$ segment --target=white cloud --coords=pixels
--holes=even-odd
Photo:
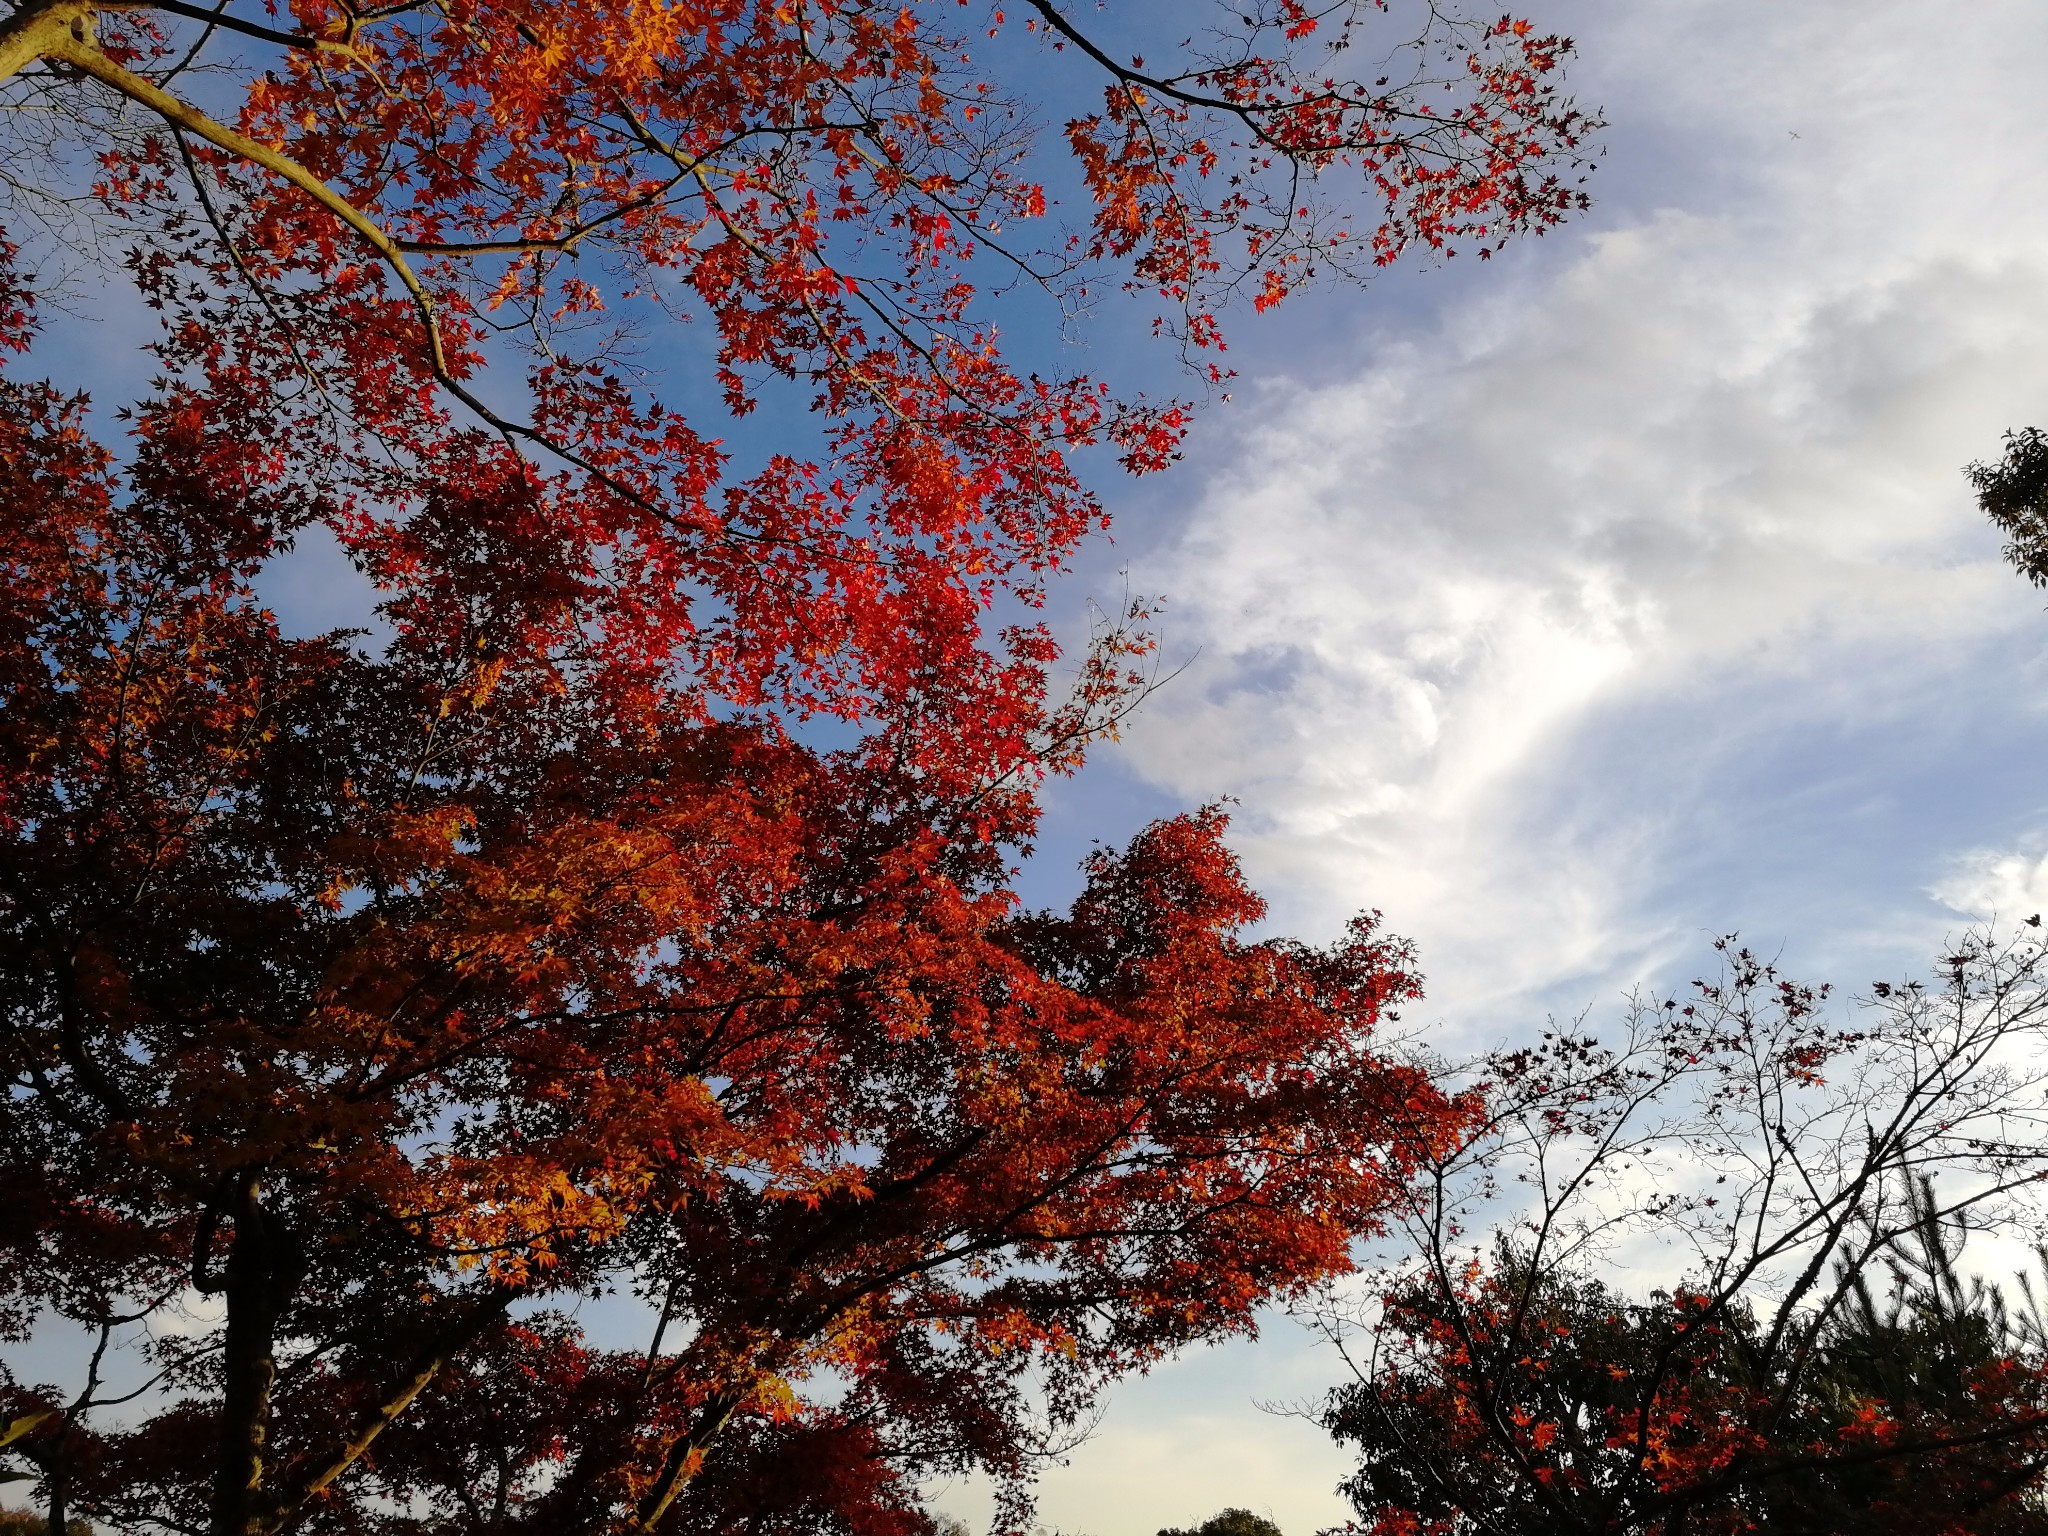
[[[1796,796],[1815,772],[1848,771],[1861,794],[1884,794],[1887,768],[1859,737],[1859,762],[1817,766],[1799,753],[1816,730],[1847,738],[1892,721],[1903,752],[1929,699],[1976,689],[1989,709],[2013,710],[2016,684],[1977,671],[1988,647],[2035,645],[2034,601],[1998,561],[1957,470],[2048,399],[2048,139],[2027,70],[2048,42],[2048,13],[2015,4],[1974,9],[1967,28],[1909,5],[1746,5],[1701,12],[1663,4],[1611,9],[1581,36],[1617,141],[1663,146],[1622,165],[1625,198],[1596,228],[1458,290],[1466,302],[1375,339],[1348,378],[1259,388],[1183,534],[1138,581],[1173,594],[1177,638],[1203,654],[1133,734],[1137,771],[1182,797],[1239,796],[1246,855],[1290,924],[1328,932],[1343,911],[1368,901],[1421,941],[1439,1002],[1489,1010],[1568,978],[1606,978],[1668,956],[1702,928],[1746,919],[1741,827],[1715,854],[1726,867],[1671,901],[1666,867],[1700,857],[1703,831],[1754,811],[1740,795]]]
[[[1953,911],[1979,921],[1997,921],[2003,928],[2048,910],[2048,854],[2023,851],[1974,850],[1958,857],[1949,872],[1930,888],[1930,895]]]

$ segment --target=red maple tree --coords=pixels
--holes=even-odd
[[[20,1297],[95,1330],[137,1310],[137,1298],[221,1297],[224,1322],[152,1346],[171,1407],[75,1452],[62,1474],[94,1511],[174,1529],[347,1528],[377,1496],[434,1503],[474,1470],[436,1435],[495,1456],[502,1530],[651,1529],[737,1415],[810,1426],[791,1385],[826,1370],[855,1384],[862,1435],[941,1419],[927,1454],[1016,1476],[1026,1467],[1025,1369],[1057,1419],[1072,1418],[1104,1376],[1249,1320],[1260,1302],[1334,1271],[1459,1105],[1372,1048],[1375,1023],[1413,987],[1404,953],[1364,924],[1329,951],[1240,936],[1261,911],[1224,849],[1215,812],[1163,823],[1094,860],[1069,916],[1016,914],[999,850],[1028,826],[1029,795],[923,771],[913,722],[825,752],[757,720],[699,721],[667,665],[628,666],[608,642],[605,570],[535,506],[517,465],[443,494],[379,563],[389,641],[284,637],[250,585],[276,538],[246,503],[218,500],[148,443],[120,496],[63,401],[10,389],[4,777],[9,1181],[39,1197],[8,1237]],[[637,1290],[662,1321],[638,1353],[593,1353],[544,1302],[611,1287]],[[410,1437],[375,1448],[424,1393]]]
[[[1114,1374],[1252,1320],[1256,1307],[1342,1267],[1407,1175],[1471,1110],[1374,1048],[1374,1026],[1415,985],[1405,951],[1364,922],[1327,950],[1245,936],[1261,912],[1205,811],[1096,856],[1066,917],[1018,912],[1007,862],[1034,834],[1037,775],[1071,765],[1129,698],[1146,637],[1112,625],[1067,700],[1047,695],[1054,646],[1042,625],[987,632],[997,602],[1031,603],[1102,511],[1067,456],[1102,441],[1142,471],[1172,455],[1186,414],[1007,365],[971,274],[992,260],[1057,292],[1120,262],[1199,354],[1231,289],[1266,304],[1326,267],[1544,226],[1579,200],[1555,173],[1587,123],[1554,93],[1565,44],[1518,23],[1429,23],[1398,86],[1309,71],[1304,50],[1353,38],[1360,16],[1271,0],[1229,48],[1159,73],[1116,61],[1050,3],[1019,14],[1108,77],[1103,107],[1068,124],[1093,220],[1047,252],[1011,242],[1045,204],[1021,151],[1023,118],[933,7],[828,0],[222,8],[21,5],[0,26],[0,81],[34,111],[9,120],[92,154],[90,186],[10,180],[9,235],[47,255],[75,216],[162,314],[161,376],[118,458],[94,440],[84,403],[42,383],[0,384],[0,1034],[5,1326],[75,1323],[89,1356],[78,1391],[6,1380],[5,1447],[31,1461],[51,1508],[163,1531],[618,1531],[749,1518],[920,1530],[919,1470],[983,1468],[1021,1490],[1036,1450]],[[707,367],[733,415],[798,388],[814,429],[747,470],[629,367],[613,325],[684,314],[710,321]],[[262,606],[264,573],[313,526],[331,531],[375,592],[369,629],[295,638]],[[598,1348],[567,1312],[577,1297],[631,1292],[648,1308],[644,1347]],[[27,345],[36,295],[8,262],[0,342]],[[146,1380],[112,1383],[109,1344],[141,1331]]]

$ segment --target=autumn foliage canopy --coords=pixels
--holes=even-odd
[[[1812,1536],[1858,1529],[1879,1536],[2028,1536],[2048,1529],[2048,1248],[2027,1254],[2016,1284],[1965,1247],[1972,1236],[2038,1234],[2048,1166],[2048,1074],[2040,1066],[2048,1012],[2048,956],[2038,916],[2001,941],[1979,932],[1951,945],[1930,981],[1877,982],[1846,1021],[1822,988],[1799,983],[1732,938],[1721,941],[1722,969],[1681,996],[1640,995],[1628,1021],[1604,1041],[1571,1027],[1491,1058],[1485,1105],[1397,1198],[1412,1242],[1372,1298],[1371,1324],[1348,1335],[1352,1377],[1323,1404],[1323,1424],[1360,1455],[1346,1490],[1371,1536]]]
[[[1406,1179],[1472,1111],[1375,1045],[1377,1025],[1416,989],[1405,949],[1364,920],[1327,949],[1247,936],[1261,914],[1206,810],[1094,855],[1070,912],[1025,914],[1009,889],[1044,773],[1071,768],[1142,685],[1143,612],[1109,623],[1058,689],[1045,583],[1104,516],[1071,455],[1104,444],[1139,472],[1173,457],[1188,411],[1007,361],[986,289],[1135,285],[1212,381],[1228,297],[1268,307],[1321,270],[1369,269],[1413,247],[1485,249],[1577,206],[1569,165],[1586,123],[1553,85],[1568,45],[1515,20],[1466,25],[1428,13],[1379,78],[1328,73],[1368,46],[1373,9],[1270,0],[1167,68],[1125,61],[1048,0],[999,11],[852,0],[230,6],[37,0],[0,21],[0,74],[12,104],[1,338],[17,357],[0,392],[0,886],[0,1328],[78,1341],[70,1381],[0,1378],[0,1436],[51,1508],[139,1531],[589,1532],[731,1528],[920,1536],[916,1481],[937,1471],[993,1473],[1019,1520],[1030,1469],[1115,1374],[1251,1322],[1255,1307],[1340,1270]],[[113,261],[156,317],[156,382],[119,420],[48,381],[80,261]],[[1084,217],[1054,238],[1028,107],[1002,88],[1021,63],[1093,81],[1063,135]],[[358,626],[306,635],[265,606],[280,560],[324,544],[363,581]],[[718,437],[757,409],[783,423],[751,459]]]

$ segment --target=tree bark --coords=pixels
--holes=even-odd
[[[223,1350],[224,1383],[209,1536],[262,1536],[264,1529],[264,1459],[270,1419],[270,1395],[276,1372],[275,1347],[279,1320],[299,1281],[299,1267],[290,1233],[276,1216],[262,1209],[259,1184],[247,1179],[234,1219],[234,1233],[223,1284],[228,1310]]]
[[[64,47],[91,44],[93,8],[82,0],[59,0],[53,4],[25,6],[0,22],[0,82],[5,82],[31,63],[54,54]]]
[[[702,1456],[742,1402],[742,1394],[730,1390],[712,1398],[700,1412],[689,1433],[671,1446],[655,1484],[643,1497],[627,1530],[637,1536],[655,1531],[670,1508],[691,1479]]]

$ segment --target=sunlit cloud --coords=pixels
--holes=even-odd
[[[1773,720],[1846,731],[1903,711],[1925,692],[1969,691],[2005,711],[2033,686],[1983,662],[1988,647],[2028,645],[2036,606],[2002,566],[1957,471],[2048,390],[2048,261],[2041,198],[2016,195],[2048,148],[2010,47],[1923,51],[1883,7],[1838,7],[1827,79],[1811,77],[1812,20],[1759,6],[1724,15],[1717,47],[1673,37],[1668,6],[1590,30],[1584,46],[1603,71],[1693,45],[1691,89],[1654,101],[1662,78],[1617,79],[1616,135],[1661,115],[1659,140],[1693,152],[1636,189],[1670,197],[1507,272],[1466,305],[1399,325],[1338,382],[1257,387],[1187,530],[1146,577],[1175,596],[1177,623],[1202,657],[1134,734],[1138,771],[1186,798],[1228,793],[1244,801],[1245,849],[1287,915],[1326,930],[1345,908],[1370,902],[1424,941],[1426,962],[1460,1000],[1495,1003],[1572,976],[1597,977],[1706,923],[1742,921],[1740,879],[1676,907],[1653,899],[1660,873],[1742,772],[1743,794],[1769,788]],[[1707,130],[1775,113],[1796,94],[1804,130],[1732,187]],[[1912,104],[1932,97],[1960,107],[1938,123]]]

